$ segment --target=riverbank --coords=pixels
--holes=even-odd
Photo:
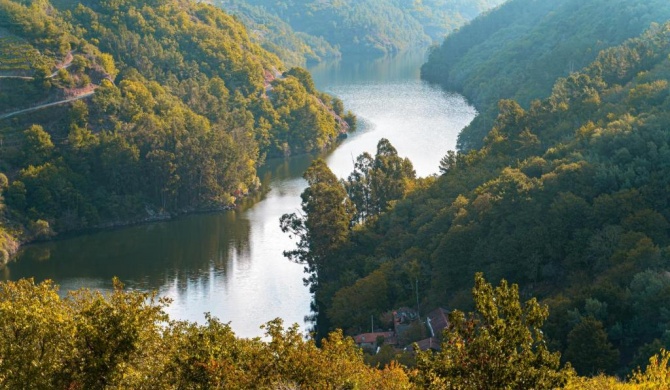
[[[143,206],[145,213],[125,220],[121,219],[107,221],[90,227],[54,232],[46,221],[38,220],[28,227],[16,223],[14,230],[15,234],[11,234],[2,229],[4,224],[0,223],[0,269],[15,261],[20,249],[28,245],[60,240],[66,240],[77,236],[147,224],[170,221],[186,216],[201,214],[218,213],[249,208],[271,189],[261,184],[259,177],[257,187],[245,193],[238,193],[234,204],[185,208],[170,211],[162,210],[157,210],[150,205]],[[259,172],[271,165],[276,165],[291,158],[312,158],[316,155],[320,155],[334,151],[342,141],[346,140],[350,131],[354,131],[356,127],[351,127],[346,123],[346,131],[340,132],[337,138],[333,139],[326,150],[316,153],[303,153],[289,157],[278,156],[270,158],[259,168]]]
[[[147,215],[127,220],[119,220],[106,222],[101,224],[86,228],[69,230],[58,233],[53,232],[46,221],[39,220],[33,224],[39,232],[31,233],[27,227],[21,226],[16,229],[18,234],[12,235],[6,231],[0,230],[0,269],[8,265],[14,260],[22,247],[32,244],[69,238],[77,235],[88,234],[100,231],[125,228],[133,226],[171,220],[180,216],[187,215],[193,213],[219,212],[234,209],[234,206],[224,206],[214,209],[196,209],[191,211],[173,212],[166,212],[164,211],[147,213]]]
[[[7,265],[11,260],[18,252],[20,244],[16,239],[8,233],[0,225],[0,269]]]
[[[219,213],[194,213],[163,221],[75,235],[60,236],[55,240],[26,245],[0,276],[3,281],[31,277],[38,281],[49,279],[60,285],[63,292],[83,287],[104,291],[110,291],[112,277],[117,276],[131,289],[153,291],[172,300],[168,313],[172,319],[204,323],[206,311],[228,323],[240,337],[262,336],[261,324],[277,317],[285,318],[286,323],[297,323],[304,332],[310,329],[304,318],[310,315],[311,293],[303,284],[304,266],[288,261],[281,252],[295,248],[295,242],[280,230],[279,220],[282,215],[300,210],[301,194],[307,185],[302,175],[316,156],[323,158],[338,177],[345,178],[351,173],[355,157],[364,152],[373,153],[380,138],[387,138],[398,149],[399,155],[411,159],[419,177],[437,173],[440,159],[454,146],[457,135],[476,113],[461,96],[445,92],[420,81],[418,69],[426,57],[421,52],[380,59],[372,59],[325,64],[311,69],[317,88],[338,97],[359,119],[359,129],[353,132],[332,151],[267,160],[257,173],[262,183],[261,189],[239,200],[235,209]]]

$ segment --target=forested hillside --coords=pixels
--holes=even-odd
[[[402,307],[420,307],[422,314],[437,307],[462,308],[472,305],[469,292],[473,274],[483,272],[493,280],[506,279],[519,284],[522,297],[536,296],[549,306],[550,315],[544,327],[549,343],[581,374],[625,372],[640,365],[662,346],[670,347],[670,197],[670,93],[670,24],[656,25],[641,36],[604,51],[582,71],[556,81],[550,96],[523,109],[515,100],[501,101],[500,112],[481,150],[447,154],[441,164],[442,175],[431,184],[430,180],[412,185],[411,176],[404,176],[400,193],[406,199],[385,203],[389,210],[367,216],[362,226],[355,212],[348,213],[350,223],[335,235],[339,241],[322,253],[323,241],[309,240],[317,257],[303,257],[306,264],[315,264],[317,276],[312,279],[320,328],[344,328],[353,333],[368,328],[371,315],[384,323],[387,312]],[[356,194],[374,194],[375,182],[387,177],[368,167],[384,166],[363,159],[337,196],[356,202]],[[315,222],[332,217],[308,206],[319,204],[312,197],[303,197],[304,222],[311,222],[306,237],[317,237],[322,228]],[[394,175],[405,171],[395,164]],[[352,180],[360,190],[350,192]]]
[[[264,48],[280,57],[285,64],[293,66],[301,66],[326,60],[339,58],[341,54],[340,50],[332,45],[325,38],[301,32],[294,31],[290,24],[285,21],[276,14],[272,13],[262,5],[255,5],[245,0],[212,0],[213,4],[223,9],[228,13],[240,18],[249,31],[250,37]]]
[[[230,207],[240,197],[257,187],[256,169],[268,157],[322,150],[349,128],[340,100],[316,91],[308,73],[297,67],[286,72],[278,58],[251,42],[243,25],[217,8],[184,0],[156,1],[88,1],[0,0],[0,186],[0,264],[17,248],[12,236],[25,240],[47,238],[59,232],[150,218],[161,218],[170,213],[206,208]],[[32,106],[57,103],[41,110],[23,112]]]
[[[479,310],[466,318],[463,313],[454,314],[449,336],[451,341],[438,353],[417,351],[415,367],[404,367],[394,362],[384,367],[370,367],[365,364],[361,350],[340,332],[333,332],[317,346],[314,340],[306,340],[295,325],[286,329],[279,318],[264,324],[265,340],[237,338],[228,324],[208,315],[204,324],[170,321],[164,311],[169,302],[152,294],[125,291],[117,280],[110,294],[79,290],[63,298],[49,281],[35,286],[30,280],[0,283],[0,389],[109,389],[118,388],[141,389],[370,389],[459,389],[463,390],[492,389],[665,389],[668,383],[670,353],[663,351],[650,360],[645,370],[637,372],[624,383],[612,377],[577,377],[569,367],[560,367],[559,354],[548,351],[540,330],[547,310],[532,299],[522,305],[516,286],[502,282],[495,288],[478,275],[473,290]]]
[[[237,16],[252,29],[253,37],[265,48],[279,55],[283,60],[293,64],[304,65],[304,61],[311,62],[337,56],[357,54],[380,55],[392,53],[412,47],[420,47],[443,39],[446,34],[464,24],[481,13],[504,2],[506,0],[461,0],[455,1],[433,0],[424,1],[396,0],[351,0],[332,2],[309,0],[268,2],[263,0],[212,0],[214,4]]]
[[[435,49],[422,69],[422,78],[462,93],[474,104],[481,114],[459,137],[459,148],[467,149],[480,147],[498,112],[497,105],[499,99],[515,99],[522,107],[527,108],[532,100],[548,96],[556,79],[577,71],[593,61],[601,49],[620,44],[625,40],[639,35],[654,22],[663,23],[670,18],[670,3],[663,0],[596,0],[592,1],[570,0],[542,1],[538,0],[512,0],[498,8],[449,35],[442,45]]]

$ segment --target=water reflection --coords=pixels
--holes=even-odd
[[[248,258],[250,251],[249,243],[250,223],[238,211],[218,214],[193,215],[173,221],[156,223],[78,236],[65,240],[46,243],[25,247],[17,262],[10,265],[8,277],[14,279],[29,275],[38,280],[53,278],[60,280],[75,280],[83,275],[94,275],[99,286],[111,286],[111,278],[116,276],[138,288],[159,289],[167,279],[179,274],[182,279],[197,278],[212,267],[225,274],[231,254],[238,258]],[[77,286],[62,286],[68,288]]]
[[[1,280],[33,277],[38,281],[52,278],[65,290],[87,287],[104,290],[111,289],[111,277],[118,276],[130,289],[155,290],[174,301],[166,311],[174,318],[203,322],[205,311],[231,324],[237,334],[244,337],[261,336],[260,325],[279,316],[289,323],[304,324],[303,317],[309,313],[310,293],[303,283],[303,266],[286,261],[281,252],[294,247],[294,242],[278,228],[281,214],[298,211],[300,204],[300,194],[307,185],[301,176],[314,156],[299,156],[286,160],[271,161],[259,174],[266,191],[248,200],[237,211],[192,215],[171,221],[98,232],[26,247],[20,254],[17,262],[0,272]],[[474,117],[474,111],[459,95],[452,95],[427,85],[418,79],[419,69],[424,57],[424,53],[410,53],[401,56],[370,61],[358,59],[320,65],[312,69],[316,84],[322,89],[337,95],[359,116],[360,129],[346,140],[333,152],[325,156],[330,167],[339,177],[345,177],[353,167],[353,159],[364,151],[374,152],[379,138],[388,138],[402,155],[412,159],[419,176],[437,173],[440,158],[455,145],[457,133]]]
[[[350,56],[344,59],[320,63],[309,69],[313,76],[316,86],[321,90],[339,86],[357,84],[385,84],[400,81],[419,81],[420,69],[426,58],[426,52],[422,50],[402,52],[392,57],[385,57],[370,59],[363,56]]]
[[[363,124],[361,131],[354,134],[355,142],[347,142],[328,158],[328,164],[339,177],[345,177],[353,168],[353,159],[364,151],[374,152],[377,143],[381,137],[388,138],[402,156],[411,158],[419,177],[437,173],[440,159],[450,150],[455,149],[458,134],[475,116],[476,112],[460,95],[446,92],[419,79],[421,65],[426,57],[425,51],[410,51],[391,58],[383,58],[370,61],[354,58],[319,65],[311,69],[315,83],[318,87],[341,98]]]

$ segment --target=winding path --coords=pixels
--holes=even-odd
[[[55,65],[55,71],[45,78],[52,78],[56,77],[60,69],[68,69],[72,64],[74,58],[73,55],[73,51],[69,51],[63,61]],[[32,80],[35,78],[31,76],[6,75],[0,75],[0,79],[13,79]]]
[[[0,120],[2,120],[13,116],[22,114],[38,110],[44,108],[64,104],[91,96],[95,93],[95,91],[91,91],[64,100],[43,104],[29,108],[1,115],[0,116]]]
[[[17,79],[28,80],[32,80],[35,78],[28,76],[1,76],[0,74],[0,79]]]

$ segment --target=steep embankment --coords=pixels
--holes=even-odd
[[[216,7],[183,0],[159,1],[100,1],[66,2],[0,0],[0,103],[0,171],[9,179],[0,183],[0,235],[22,239],[47,238],[58,232],[147,219],[151,215],[182,212],[195,209],[231,207],[236,199],[257,187],[256,169],[267,157],[322,150],[348,128],[340,101],[315,90],[309,74],[296,68],[282,75],[283,63],[250,40],[243,25]],[[16,247],[2,243],[5,253]]]
[[[305,66],[310,63],[314,63],[326,60],[339,58],[341,54],[339,49],[321,37],[295,31],[288,22],[284,21],[276,14],[271,12],[262,5],[255,5],[245,0],[213,0],[211,3],[240,18],[249,31],[251,38],[265,49],[279,56],[285,64],[292,66]]]
[[[433,0],[418,2],[399,0],[352,0],[329,2],[309,0],[268,2],[261,0],[214,0],[212,3],[237,16],[252,30],[252,37],[264,47],[290,63],[302,65],[307,61],[317,61],[342,55],[364,54],[369,55],[384,55],[412,47],[420,47],[442,39],[447,33],[464,24],[482,12],[500,4],[505,0],[461,0],[448,2]]]
[[[337,265],[338,276],[319,286],[316,296],[321,313],[326,313],[333,327],[366,328],[370,317],[403,306],[416,306],[417,283],[421,308],[468,308],[472,274],[482,271],[492,280],[505,279],[518,283],[524,296],[540,296],[550,307],[550,317],[544,329],[553,347],[583,375],[601,371],[622,373],[641,364],[662,346],[669,347],[670,311],[670,202],[667,195],[670,188],[670,58],[670,24],[664,24],[620,46],[602,51],[591,65],[555,83],[552,95],[525,110],[514,101],[503,101],[499,115],[481,150],[449,155],[442,161],[443,175],[427,189],[419,190],[363,229],[353,229],[348,243],[325,261]],[[361,302],[362,292],[375,292]]]
[[[483,138],[491,127],[498,112],[497,105],[499,99],[515,99],[524,107],[528,107],[531,101],[548,95],[556,79],[579,70],[594,60],[600,50],[619,44],[626,39],[637,36],[654,22],[663,23],[670,18],[670,3],[662,0],[643,1],[639,0],[598,0],[592,1],[570,0],[545,1],[533,0],[511,0],[500,7],[470,23],[451,35],[437,48],[432,52],[428,61],[422,69],[422,77],[432,82],[438,83],[448,89],[462,92],[477,108],[481,114],[459,137],[459,147],[463,149],[480,148],[483,144]]]

